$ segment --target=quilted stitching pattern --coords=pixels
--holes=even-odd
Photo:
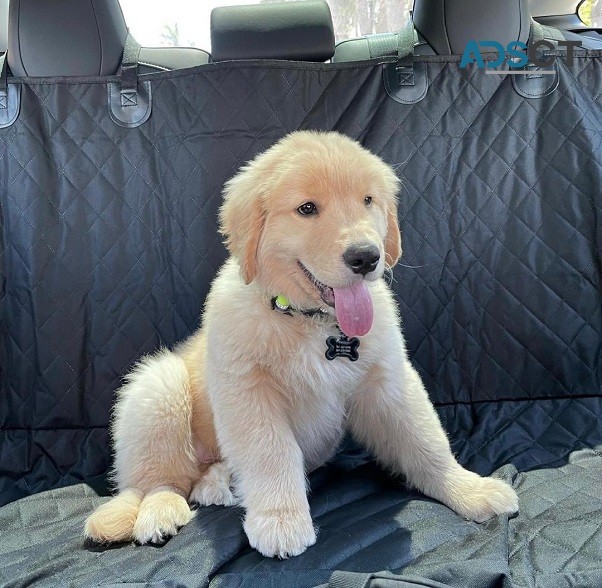
[[[177,341],[195,328],[210,280],[226,255],[214,227],[222,184],[244,162],[295,128],[336,129],[355,137],[396,167],[404,183],[399,212],[406,250],[394,282],[412,355],[446,423],[462,461],[482,473],[509,461],[520,469],[563,464],[572,450],[600,443],[602,315],[600,204],[602,165],[600,58],[578,58],[572,69],[561,68],[559,90],[539,101],[528,101],[515,94],[509,80],[458,69],[454,63],[428,62],[430,88],[425,100],[413,105],[397,104],[383,96],[380,66],[214,66],[186,73],[153,75],[154,112],[147,123],[131,131],[114,125],[107,114],[104,83],[22,84],[22,112],[14,126],[0,131],[0,385],[0,499],[6,501],[34,491],[101,475],[109,464],[106,428],[112,396],[125,370],[142,354]],[[324,570],[383,562],[383,567],[414,565],[417,571],[456,560],[482,562],[490,574],[512,575],[518,585],[536,586],[547,573],[559,584],[566,574],[598,559],[599,530],[592,524],[577,545],[584,553],[571,560],[570,545],[553,569],[529,558],[531,546],[545,542],[561,552],[562,533],[549,522],[577,494],[583,498],[599,467],[595,454],[548,474],[528,473],[517,479],[529,505],[524,517],[505,525],[497,522],[479,534],[471,524],[450,523],[439,536],[442,507],[379,490],[376,500],[363,493],[371,485],[362,477],[357,524],[370,526],[369,540],[352,519],[343,525],[332,506],[342,491],[321,494],[314,503],[326,537],[345,528],[352,550],[322,550]],[[36,519],[19,522],[26,534],[12,538],[8,574],[22,573],[28,542],[43,544],[49,555],[44,567],[60,559],[65,581],[79,564],[74,551],[83,514],[95,500],[74,490],[78,505],[54,514],[47,512],[57,501],[51,495]],[[195,558],[189,584],[204,585],[221,565],[224,581],[239,581],[238,571],[258,566],[254,553],[239,554],[244,544],[236,511],[214,510],[195,527],[194,553],[198,553],[200,532],[207,552],[221,554],[214,558]],[[183,557],[167,549],[163,566],[157,566],[153,550],[127,550],[99,557],[95,578],[120,583],[145,560],[155,578],[188,569]],[[8,529],[33,512],[34,498],[1,511]],[[46,534],[64,528],[55,551]],[[403,504],[403,525],[411,531],[412,542],[395,521]],[[223,524],[234,532],[229,538],[216,531]],[[499,556],[511,544],[510,559]],[[581,503],[596,508],[594,497]]]
[[[216,507],[201,508],[196,518],[163,548],[124,546],[102,552],[90,551],[81,546],[81,526],[86,515],[102,501],[85,484],[33,496],[0,509],[0,553],[3,563],[0,580],[6,586],[38,579],[39,586],[103,586],[141,583],[168,587],[175,577],[181,586],[289,586],[310,587],[326,581],[334,569],[358,572],[389,570],[407,575],[424,576],[454,587],[503,585],[513,588],[573,585],[597,585],[586,580],[596,577],[602,552],[600,511],[602,500],[597,489],[602,481],[602,454],[589,449],[573,453],[560,467],[517,474],[512,467],[502,468],[497,475],[512,480],[519,494],[521,512],[515,519],[500,518],[481,525],[465,521],[441,505],[405,490],[350,446],[335,464],[311,474],[311,509],[319,530],[319,544],[299,557],[284,561],[270,560],[249,549],[241,529],[240,509]]]
[[[526,516],[511,521],[512,546],[510,550],[510,561],[516,571],[517,585],[525,586],[544,585],[556,585],[559,577],[590,569],[599,571],[599,564],[602,558],[602,521],[599,515],[602,509],[602,498],[599,490],[602,484],[602,460],[599,452],[584,452],[573,455],[568,466],[549,470],[539,470],[518,476],[517,485],[522,497],[522,507]]]

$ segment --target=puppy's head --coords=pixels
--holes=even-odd
[[[287,136],[247,165],[226,184],[220,216],[221,230],[229,250],[238,260],[245,283],[256,281],[270,296],[283,294],[298,308],[329,307],[334,310],[340,327],[349,336],[364,335],[372,324],[372,303],[366,282],[380,279],[386,266],[395,266],[401,253],[401,242],[397,219],[396,197],[400,183],[391,168],[356,142],[335,132],[325,133],[302,131]]]

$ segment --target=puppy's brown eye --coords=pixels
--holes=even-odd
[[[366,206],[371,206],[372,202],[372,198],[371,196],[367,196],[364,198],[364,202]]]
[[[306,202],[297,208],[297,211],[302,215],[310,215],[317,214],[317,209],[316,205],[312,202]]]

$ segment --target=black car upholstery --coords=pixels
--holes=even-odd
[[[0,505],[0,586],[115,586],[275,588],[329,586],[495,588],[597,588],[602,585],[602,320],[602,93],[602,52],[581,49],[571,65],[558,56],[549,75],[486,75],[475,67],[460,69],[457,56],[418,53],[347,63],[250,60],[244,46],[238,60],[139,75],[133,87],[144,94],[149,117],[127,127],[114,119],[112,96],[124,83],[124,76],[37,77],[0,79]],[[395,168],[402,182],[398,208],[404,254],[391,279],[411,359],[424,381],[460,461],[471,470],[508,479],[519,495],[520,513],[481,524],[471,523],[383,472],[368,453],[348,439],[333,462],[310,475],[310,509],[319,531],[317,544],[300,556],[284,561],[266,559],[250,548],[242,529],[242,508],[200,508],[194,520],[163,547],[124,545],[106,549],[82,543],[83,520],[107,498],[111,454],[108,427],[115,392],[129,368],[145,353],[176,344],[196,328],[208,288],[226,253],[215,223],[223,184],[249,159],[295,129],[336,130],[356,139]],[[321,41],[314,54],[325,56]]]
[[[115,74],[120,64],[128,30],[118,0],[64,0],[52,3],[50,11],[47,0],[10,0],[8,43],[8,64],[14,76],[86,76]],[[208,63],[209,53],[195,48],[163,47],[159,48],[141,48],[140,61],[143,71],[152,71],[184,68]]]
[[[437,54],[461,54],[469,41],[473,39],[494,39],[506,46],[511,41],[527,41],[529,36],[530,20],[527,0],[519,0],[516,6],[509,7],[506,3],[501,3],[494,0],[415,0],[413,7],[413,24]]]

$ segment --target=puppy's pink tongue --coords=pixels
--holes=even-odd
[[[366,282],[362,281],[346,288],[333,288],[335,303],[335,312],[338,324],[343,333],[349,337],[361,336],[366,334],[370,330],[373,320],[373,306],[371,297],[367,287]]]

